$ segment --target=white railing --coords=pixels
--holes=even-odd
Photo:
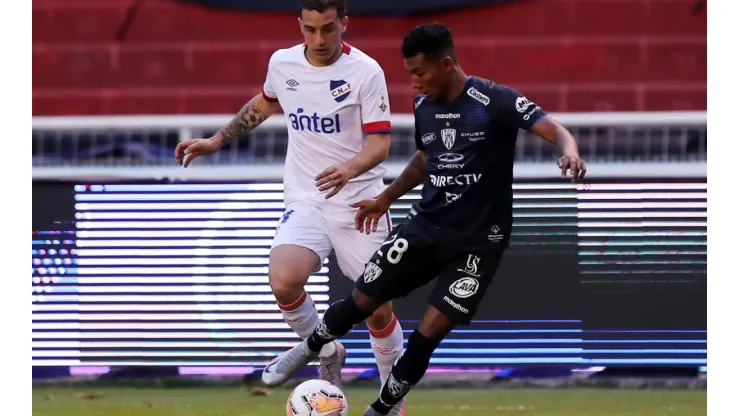
[[[157,178],[218,180],[279,179],[282,175],[282,165],[287,144],[287,130],[284,116],[277,115],[270,118],[246,140],[224,149],[214,156],[200,160],[187,169],[175,166],[172,153],[177,141],[210,135],[229,121],[233,115],[178,115],[166,116],[33,117],[34,179],[70,179]],[[589,176],[706,176],[706,112],[621,112],[617,113],[556,113],[552,115],[574,133],[579,140],[582,156],[590,163]],[[515,175],[522,177],[552,176],[557,149],[526,132],[521,131],[517,144]],[[414,150],[413,135],[413,116],[409,114],[393,115],[394,138],[386,176],[393,177],[399,173]]]
[[[140,116],[43,116],[33,117],[33,129],[41,131],[70,131],[106,129],[111,130],[152,130],[178,128],[185,134],[197,130],[220,128],[231,120],[234,115],[174,115],[168,116],[142,115]],[[668,126],[701,125],[707,124],[707,113],[700,111],[675,111],[671,112],[617,112],[551,113],[562,124],[572,127],[588,127],[610,125],[616,126],[621,125],[641,126],[662,125]],[[391,116],[394,128],[414,128],[414,118],[412,114],[399,114]],[[283,129],[287,126],[285,118],[282,114],[272,116],[263,122],[260,129]]]

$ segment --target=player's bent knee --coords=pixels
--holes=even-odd
[[[271,280],[270,284],[273,294],[280,305],[290,305],[296,302],[303,296],[304,286],[301,282],[291,282],[286,280],[278,281]]]
[[[301,276],[298,271],[285,267],[270,268],[268,276],[271,289],[279,304],[284,305],[288,305],[293,303],[303,295],[305,285],[309,275]]]
[[[374,311],[372,315],[367,319],[367,326],[372,329],[376,330],[380,330],[386,328],[391,322],[393,318],[393,311],[392,306],[390,302],[389,302],[382,305]]]
[[[417,328],[418,332],[425,337],[434,340],[441,340],[456,326],[456,322],[431,305],[425,313],[420,322]]]
[[[368,313],[373,313],[381,304],[367,295],[361,292],[356,289],[353,289],[351,296],[357,308]]]

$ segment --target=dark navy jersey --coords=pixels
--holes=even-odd
[[[516,140],[519,128],[528,130],[546,115],[542,109],[515,90],[478,77],[469,77],[460,96],[450,102],[434,102],[421,95],[416,96],[414,113],[416,126],[415,140],[418,149],[427,153],[427,173],[424,181],[421,200],[411,208],[409,224],[438,244],[463,250],[470,249],[506,248],[512,228],[513,170]]]

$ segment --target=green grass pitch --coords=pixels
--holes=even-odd
[[[688,416],[706,415],[707,390],[664,390],[587,389],[583,388],[555,389],[417,388],[408,395],[408,416],[485,416],[645,416],[649,415]],[[109,388],[33,387],[33,416],[282,416],[289,389],[273,389],[268,396],[252,396],[244,389],[235,387],[183,388]],[[365,407],[376,398],[378,391],[373,388],[351,387],[347,391],[351,416],[360,416]]]

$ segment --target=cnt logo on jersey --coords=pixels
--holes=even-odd
[[[339,103],[344,101],[351,93],[351,85],[343,80],[330,80],[330,88],[331,94],[335,101]]]

